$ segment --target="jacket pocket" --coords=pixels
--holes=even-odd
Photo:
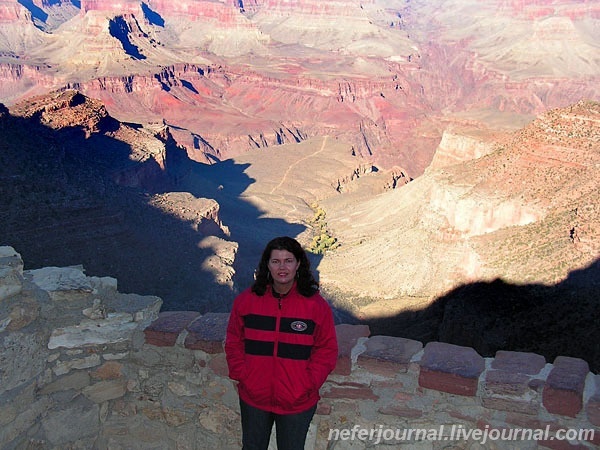
[[[272,387],[270,381],[271,377],[268,373],[269,371],[268,364],[260,364],[255,361],[247,362],[246,368],[242,372],[242,378],[240,381],[240,388],[255,404],[264,405],[264,406],[269,405],[271,401]]]
[[[301,393],[296,400],[295,403],[298,404],[305,402],[313,393],[315,389],[312,382],[309,374],[307,370],[302,372],[303,376],[299,378],[301,379],[303,388]]]
[[[305,366],[303,367],[297,367],[296,370],[283,372],[281,378],[277,381],[278,385],[277,393],[278,395],[278,403],[285,409],[296,410],[304,405],[314,397],[315,390],[308,372]]]

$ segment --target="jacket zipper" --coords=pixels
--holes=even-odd
[[[276,318],[276,322],[274,340],[274,352],[273,356],[274,360],[274,372],[278,371],[279,367],[277,353],[278,355],[279,332],[280,326],[282,303],[282,299],[278,297],[278,310]],[[272,384],[272,399],[271,403],[275,408],[277,406],[275,384],[279,377],[277,373],[275,373],[274,381]]]

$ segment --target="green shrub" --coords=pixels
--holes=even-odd
[[[336,237],[331,236],[327,226],[325,211],[316,204],[311,205],[315,213],[311,221],[314,226],[316,233],[312,240],[312,242],[309,250],[313,253],[318,254],[323,254],[327,251],[340,247]]]

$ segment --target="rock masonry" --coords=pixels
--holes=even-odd
[[[185,311],[160,312],[161,298],[118,292],[116,279],[86,276],[82,267],[51,267],[24,271],[21,256],[11,247],[0,247],[0,449],[241,449],[239,408],[235,385],[228,377],[223,345],[228,314]],[[397,337],[371,336],[367,325],[338,324],[339,354],[337,367],[321,389],[321,399],[307,439],[306,449],[407,448],[411,449],[474,448],[509,449],[584,449],[600,447],[600,376],[590,372],[585,360],[561,356],[549,363],[538,354],[501,351],[492,358],[483,358],[472,349],[439,342],[422,343]],[[499,432],[511,430],[531,439],[502,440]],[[487,441],[475,432],[487,433]],[[568,432],[569,440],[560,439],[564,434]]]

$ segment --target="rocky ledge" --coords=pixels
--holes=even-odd
[[[82,267],[51,267],[24,271],[21,256],[11,247],[0,247],[0,447],[4,449],[30,448],[43,449],[147,449],[240,449],[239,407],[234,383],[228,379],[223,344],[228,314],[187,311],[159,312],[162,301],[157,297],[118,293],[116,279],[86,276]],[[534,353],[499,351],[494,358],[484,358],[471,348],[436,342],[426,344],[401,337],[371,336],[368,325],[337,325],[339,345],[338,365],[321,390],[322,398],[311,426],[306,449],[324,449],[340,443],[340,448],[366,449],[383,442],[392,445],[413,445],[436,449],[451,440],[461,448],[472,444],[486,430],[497,449],[515,448],[515,440],[493,439],[502,430],[531,430],[533,438],[519,441],[519,448],[582,449],[600,446],[600,376],[590,372],[586,360],[560,356],[551,363]],[[402,430],[421,430],[429,433],[407,437]]]

